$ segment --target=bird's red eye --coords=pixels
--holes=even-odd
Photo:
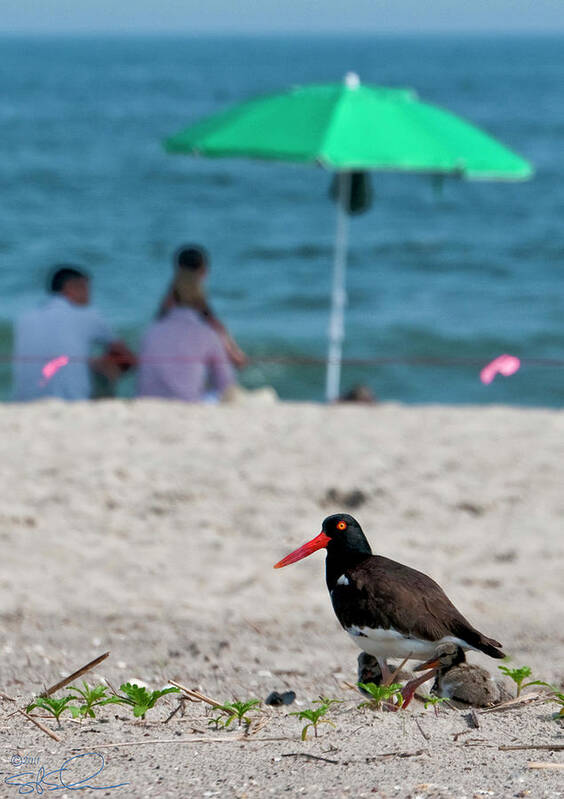
[[[338,530],[343,531],[347,528],[347,524],[346,522],[341,520],[342,521],[337,522],[336,526]]]

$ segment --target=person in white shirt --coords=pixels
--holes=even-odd
[[[55,397],[66,400],[85,400],[91,397],[90,369],[94,369],[112,380],[135,364],[135,356],[115,335],[96,310],[90,307],[90,282],[88,274],[70,265],[60,265],[52,275],[49,286],[51,297],[38,307],[23,313],[14,323],[13,378],[13,400],[28,401],[48,397]],[[101,357],[93,358],[93,348],[98,344],[103,345],[107,351]],[[49,371],[48,364],[56,363],[56,368]]]

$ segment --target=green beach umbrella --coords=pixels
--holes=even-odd
[[[164,141],[167,152],[217,157],[243,157],[320,165],[338,173],[338,209],[327,369],[326,397],[329,402],[335,400],[339,393],[341,357],[344,334],[345,282],[348,220],[346,211],[350,199],[351,173],[361,170],[375,170],[457,176],[472,180],[523,180],[531,177],[533,170],[529,163],[477,127],[442,109],[420,101],[414,91],[361,84],[356,74],[350,72],[340,84],[307,85],[249,100],[199,121]]]

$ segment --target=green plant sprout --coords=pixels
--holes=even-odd
[[[322,701],[318,708],[312,708],[293,712],[288,715],[297,716],[300,721],[305,721],[309,722],[303,727],[301,734],[301,740],[304,741],[307,739],[308,728],[313,727],[315,737],[318,738],[318,726],[322,723],[327,723],[334,727],[336,726],[332,721],[322,718],[326,713],[330,706],[331,705],[320,700],[314,700],[317,702]]]
[[[447,697],[441,697],[433,695],[427,695],[423,697],[424,705],[424,709],[427,709],[429,707],[433,707],[435,714],[438,714],[439,707],[441,703],[447,701]]]
[[[532,672],[531,668],[527,666],[512,669],[502,665],[497,667],[501,672],[513,680],[517,688],[516,696],[520,697],[521,691],[527,687],[535,685],[550,687],[548,683],[540,680],[534,680],[524,683],[526,678],[531,676]]]
[[[68,704],[76,698],[72,695],[67,695],[58,699],[51,696],[38,696],[31,704],[26,707],[26,712],[29,713],[36,708],[40,708],[48,712],[57,720],[59,730],[61,728],[60,717],[67,708]]]
[[[73,718],[84,717],[88,716],[95,719],[94,708],[112,703],[113,699],[106,694],[106,686],[102,684],[98,684],[92,688],[83,680],[83,687],[70,686],[68,690],[76,692],[73,698],[78,700],[82,700],[80,706],[70,706],[70,710]]]
[[[225,727],[225,723],[226,721],[225,717],[222,712],[219,716],[213,717],[208,720],[208,726],[215,725],[215,730]]]
[[[392,683],[389,685],[377,685],[371,682],[367,683],[359,683],[356,684],[364,691],[370,695],[369,700],[358,705],[358,708],[368,707],[372,709],[380,709],[383,702],[389,702],[391,699],[396,698],[398,707],[403,704],[403,696],[401,692],[401,684],[397,683]]]
[[[328,709],[332,704],[341,704],[344,700],[328,698],[320,695],[318,700],[312,700],[312,704],[317,704],[326,705]]]
[[[225,703],[215,708],[220,711],[220,715],[212,718],[208,721],[208,725],[214,724],[216,730],[220,727],[227,728],[233,720],[237,719],[239,727],[243,723],[248,726],[252,721],[246,715],[250,709],[259,704],[261,700],[255,699],[251,699],[246,702],[235,701]]]
[[[553,688],[552,694],[550,696],[550,700],[555,702],[560,705],[560,710],[554,714],[554,720],[564,719],[564,693],[557,691],[554,687],[550,686]]]
[[[155,705],[159,698],[167,694],[180,692],[178,688],[174,687],[166,688],[161,690],[149,691],[145,688],[128,682],[121,685],[120,690],[126,695],[124,696],[117,694],[111,697],[107,700],[107,704],[113,703],[120,704],[126,704],[131,706],[135,717],[144,719],[146,712]]]

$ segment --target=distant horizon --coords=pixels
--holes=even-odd
[[[521,38],[525,37],[560,38],[564,37],[564,27],[560,29],[513,29],[509,30],[479,29],[434,29],[414,31],[411,29],[385,30],[369,32],[365,30],[329,30],[303,31],[294,29],[276,30],[233,31],[212,29],[198,30],[165,30],[123,29],[125,30],[85,28],[52,30],[4,30],[0,28],[0,38],[66,38],[77,37],[88,38],[98,36],[113,38],[123,37],[132,38],[156,38],[160,37],[184,39],[192,39],[201,37],[216,38],[231,38],[250,39],[283,37],[306,38],[392,38],[396,37],[407,38],[436,37],[445,38],[458,37],[462,38],[485,37]]]
[[[475,0],[471,4],[458,0],[428,0],[423,6],[420,0],[351,0],[345,5],[338,0],[232,0],[134,0],[1,0],[0,33],[40,35],[84,34],[135,35],[249,36],[290,35],[313,37],[337,35],[473,35],[526,35],[564,33],[564,13],[561,0]]]

